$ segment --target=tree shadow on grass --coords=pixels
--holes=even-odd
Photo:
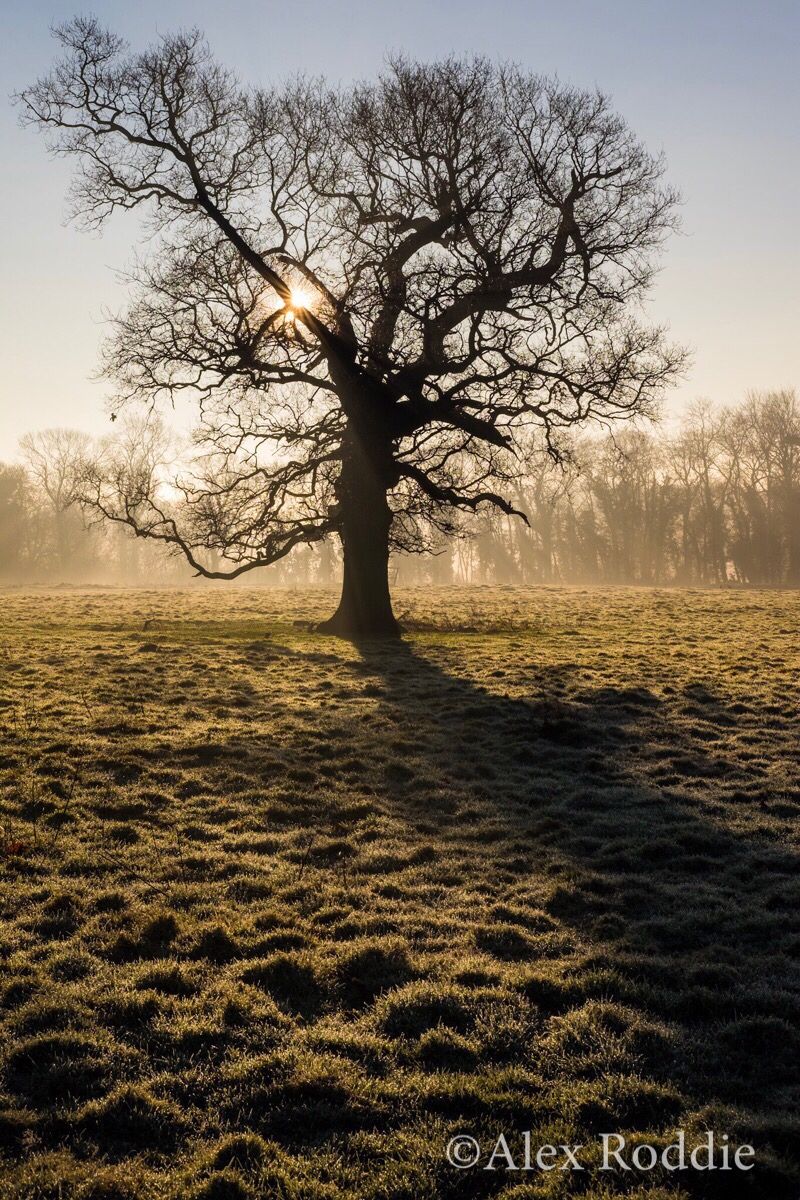
[[[427,904],[450,916],[458,911],[457,895],[466,888],[484,907],[471,915],[473,949],[529,976],[523,990],[544,1014],[562,1016],[593,1000],[626,1006],[677,1029],[676,1051],[646,1065],[691,1095],[696,1105],[723,1103],[785,1112],[797,1104],[800,1012],[800,892],[797,856],[782,839],[799,810],[796,790],[779,800],[770,795],[762,761],[770,732],[759,724],[757,745],[735,741],[740,709],[707,683],[652,689],[592,682],[579,663],[528,664],[518,697],[502,693],[504,665],[479,671],[459,656],[459,643],[422,639],[413,643],[363,643],[355,656],[326,641],[305,649],[260,641],[241,648],[244,661],[303,681],[303,694],[328,706],[314,709],[319,725],[297,723],[290,710],[274,720],[284,735],[280,745],[255,733],[179,746],[177,760],[200,773],[185,796],[198,793],[199,832],[242,819],[236,792],[264,779],[281,779],[284,795],[269,804],[264,852],[279,848],[282,831],[306,827],[308,844],[288,853],[304,886],[318,869],[346,883],[368,872],[375,888],[410,912]],[[370,807],[406,832],[405,845],[364,855],[360,834],[352,835]],[[227,858],[220,867],[241,895],[250,885]],[[228,787],[230,798],[220,807],[218,791]],[[507,665],[509,645],[505,642],[499,663]]]
[[[796,1111],[800,1074],[800,888],[797,854],[784,841],[789,821],[800,813],[797,801],[771,797],[759,757],[727,739],[737,715],[709,686],[690,685],[672,699],[643,688],[588,687],[572,666],[529,668],[526,699],[509,698],[465,676],[455,650],[418,653],[411,645],[361,645],[361,661],[353,666],[378,688],[384,727],[409,754],[385,771],[384,795],[398,813],[474,860],[474,878],[484,880],[487,897],[539,896],[542,909],[586,949],[582,961],[559,978],[543,969],[538,990],[534,971],[528,991],[545,1011],[562,1014],[592,998],[629,1006],[678,1029],[676,1052],[648,1065],[678,1085],[699,1106],[716,1103],[748,1106],[762,1113]],[[537,967],[537,942],[522,926],[520,939],[487,921],[479,946],[497,957]],[[790,1120],[773,1137],[782,1149],[800,1150]]]
[[[472,1176],[466,1192],[443,1160],[443,1123],[487,1135],[502,1128],[546,1130],[543,1140],[617,1129],[665,1135],[688,1119],[780,1156],[784,1164],[753,1187],[728,1180],[715,1193],[701,1176],[677,1181],[693,1195],[794,1196],[789,1160],[799,1158],[797,1126],[800,990],[797,857],[781,840],[798,809],[789,738],[779,713],[726,699],[722,682],[613,687],[581,663],[541,664],[535,643],[515,640],[422,638],[401,645],[261,640],[239,646],[229,666],[247,671],[206,689],[202,700],[213,716],[234,714],[230,724],[176,725],[134,745],[120,732],[95,765],[101,773],[88,811],[116,837],[133,826],[149,836],[128,852],[145,874],[136,887],[160,883],[158,906],[184,893],[172,916],[151,912],[96,952],[135,978],[134,992],[112,997],[114,1034],[122,1028],[162,1066],[167,1053],[178,1098],[192,1055],[209,1054],[209,1085],[234,1127],[263,1133],[304,1154],[324,1156],[346,1131],[401,1128],[429,1138],[440,1196],[494,1194],[501,1176]],[[149,1032],[150,1015],[180,1004],[201,963],[213,963],[282,1014],[280,1057],[248,1063],[262,1033],[233,1003],[231,1026]],[[32,1065],[68,1086],[90,1048],[83,1033],[51,1034],[27,1040],[10,1064],[9,1087],[46,1112],[49,1100],[27,1092]],[[91,1103],[69,1136],[98,1136],[107,1155],[115,1127],[128,1154],[128,1126],[136,1119],[148,1138],[151,1116],[182,1138],[179,1117],[143,1094],[110,1092],[96,1112]],[[39,938],[79,937],[83,911],[56,895],[26,930]],[[785,766],[785,796],[771,796],[764,755],[776,747]],[[239,1038],[244,1051],[236,1097],[226,1099],[225,1062]],[[201,904],[204,925],[180,942],[193,902]],[[117,1078],[109,1061],[106,1075],[86,1079],[103,1092]],[[162,682],[188,692],[184,676],[162,670]],[[94,870],[87,857],[70,870]]]

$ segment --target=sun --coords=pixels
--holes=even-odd
[[[290,290],[290,294],[289,307],[295,311],[310,308],[313,299],[309,292],[300,287],[292,286]]]

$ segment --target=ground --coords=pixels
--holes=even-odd
[[[0,1195],[2,1199],[193,1200],[428,1200],[459,1197],[666,1196],[790,1198],[800,1195],[800,941],[798,689],[798,592],[550,588],[400,591],[396,604],[409,632],[402,646],[352,645],[310,631],[333,607],[328,594],[210,587],[194,591],[6,591],[0,598],[0,1023]],[[695,1141],[709,1128],[756,1147],[755,1171],[599,1173],[599,1131],[665,1146],[681,1127]],[[469,1132],[489,1151],[502,1131],[519,1160],[522,1130],[538,1143],[583,1143],[584,1172],[455,1170],[444,1156],[449,1137]]]

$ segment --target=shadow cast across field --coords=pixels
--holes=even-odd
[[[121,727],[116,706],[97,710],[85,790],[58,886],[43,890],[39,861],[19,863],[20,887],[42,889],[42,902],[21,911],[20,933],[37,957],[4,994],[21,1007],[2,1083],[18,1104],[0,1129],[22,1155],[29,1126],[48,1148],[66,1146],[125,1165],[146,1148],[165,1162],[190,1154],[198,1127],[206,1163],[224,1161],[218,1138],[251,1139],[264,1195],[274,1168],[292,1181],[285,1194],[449,1198],[466,1193],[442,1154],[449,1132],[471,1130],[483,1140],[504,1128],[589,1143],[596,1132],[619,1129],[665,1142],[675,1128],[716,1129],[759,1147],[759,1181],[680,1179],[681,1195],[772,1200],[796,1195],[800,982],[800,880],[786,834],[800,807],[792,766],[791,711],[773,681],[755,698],[752,683],[699,667],[690,653],[666,675],[656,654],[628,664],[594,640],[547,644],[536,635],[413,633],[404,644],[348,644],[289,631],[214,639],[150,647],[136,661],[140,704]],[[345,1174],[344,1192],[315,1191],[305,1165]],[[495,1195],[504,1181],[483,1172],[470,1178],[470,1195]],[[52,984],[36,999],[40,946],[47,944]],[[775,765],[784,791],[774,796]]]
[[[686,687],[680,702],[701,707],[703,730],[679,716],[674,704],[644,687],[587,686],[576,680],[574,666],[531,667],[524,697],[514,698],[465,676],[455,649],[437,651],[438,661],[409,644],[364,643],[350,668],[369,682],[381,709],[373,751],[383,761],[381,799],[432,847],[444,887],[468,885],[486,896],[486,917],[476,916],[471,936],[477,950],[519,970],[522,990],[548,1015],[566,1014],[589,1001],[621,1005],[673,1026],[679,1035],[672,1054],[662,1045],[643,1069],[677,1084],[700,1106],[716,1102],[780,1109],[800,1084],[800,948],[798,858],[783,844],[781,820],[774,820],[750,756],[726,755],[724,733],[736,720],[710,688]],[[559,946],[572,943],[578,953],[556,966]],[[566,935],[566,943],[547,944],[551,929]],[[709,728],[722,732],[722,740],[709,737]]]
[[[352,653],[282,646],[271,650],[310,682],[331,671],[343,698],[321,740],[326,756],[322,761],[296,731],[285,746],[286,758],[299,768],[294,788],[305,804],[303,818],[320,838],[299,861],[334,877],[347,858],[346,887],[368,882],[412,929],[426,910],[437,930],[447,926],[452,950],[494,967],[544,1018],[609,1027],[574,1034],[577,1040],[613,1038],[640,1020],[648,1030],[631,1070],[677,1089],[694,1112],[725,1104],[758,1114],[776,1148],[798,1154],[797,1135],[785,1121],[800,1085],[800,892],[797,857],[782,839],[799,806],[773,804],[760,762],[764,750],[736,741],[737,714],[711,684],[688,683],[681,687],[609,686],[574,664],[528,661],[523,685],[504,693],[503,672],[476,671],[452,640],[423,638],[401,643],[364,642]],[[368,798],[393,834],[387,846],[364,845],[347,806],[325,806],[330,785]],[[255,771],[262,752],[257,738],[224,748],[226,758],[246,752]],[[615,1116],[599,1109],[600,1125]]]
[[[353,645],[314,635],[285,616],[316,618],[321,600],[263,592],[154,597],[24,600],[6,614],[5,717],[22,714],[22,737],[0,764],[7,829],[0,984],[0,1192],[11,1200],[43,1196],[249,1200],[274,1193],[311,1200],[451,1200],[505,1195],[678,1196],[700,1200],[795,1200],[799,1188],[800,883],[795,823],[800,812],[796,727],[799,695],[791,663],[798,599],[754,594],[602,592],[499,593],[491,589],[472,613],[473,593],[417,596],[421,619],[402,645]],[[757,1172],[732,1179],[722,1173],[607,1180],[594,1169],[569,1181],[449,1168],[443,1148],[458,1130],[491,1145],[499,1131],[532,1130],[534,1141],[597,1144],[596,1132],[616,1129],[663,1146],[681,1126],[692,1136],[710,1128],[757,1146]]]

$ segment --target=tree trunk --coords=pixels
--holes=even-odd
[[[334,615],[318,627],[319,631],[351,639],[400,637],[400,630],[393,613],[388,580],[389,542],[392,514],[387,498],[391,459],[382,449],[357,436],[351,428],[344,443],[341,475],[336,486],[344,560],[343,582],[340,603]]]

